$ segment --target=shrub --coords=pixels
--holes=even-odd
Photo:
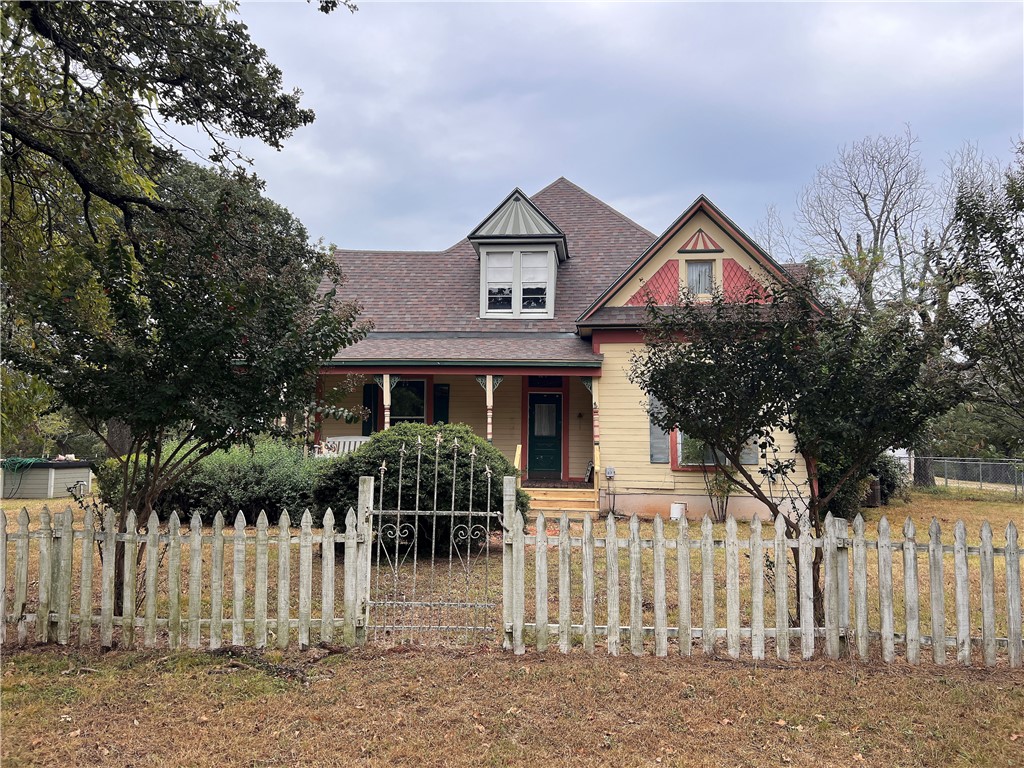
[[[911,481],[907,467],[899,458],[888,452],[880,456],[872,466],[870,471],[872,475],[878,478],[880,484],[882,505],[888,505],[892,498],[906,498]]]
[[[316,476],[338,460],[322,459],[305,456],[300,448],[286,442],[270,438],[258,438],[252,446],[236,446],[224,451],[219,451],[203,459],[162,494],[157,504],[157,512],[165,520],[173,509],[186,521],[193,512],[198,512],[205,522],[209,522],[217,511],[222,511],[229,526],[240,509],[249,524],[254,524],[261,510],[265,510],[273,524],[283,510],[287,510],[296,524],[304,509],[309,509],[318,525],[323,513],[314,503],[313,488]],[[103,463],[97,476],[101,499],[108,504],[114,505],[120,500],[121,478],[117,462],[113,459]]]
[[[359,477],[368,475],[376,477],[374,507],[381,505],[381,466],[386,463],[383,484],[383,508],[396,509],[398,504],[399,470],[402,445],[407,449],[402,466],[402,510],[416,507],[416,479],[417,437],[422,441],[418,510],[433,510],[436,487],[437,509],[452,510],[453,466],[453,450],[455,438],[459,445],[454,472],[454,508],[460,511],[470,509],[470,487],[472,487],[472,510],[482,512],[488,507],[487,467],[491,469],[490,509],[498,513],[490,518],[492,530],[500,527],[504,476],[517,474],[514,466],[504,455],[465,425],[433,425],[402,423],[374,435],[356,451],[339,459],[319,475],[314,491],[314,500],[319,508],[333,508],[340,526],[349,507],[357,507]],[[429,522],[430,530],[425,530],[428,520],[422,516],[418,536],[433,537],[435,542],[448,542],[451,518],[437,518],[436,536],[433,520]],[[516,507],[525,516],[529,506],[529,495],[517,488]],[[476,450],[471,481],[469,453]],[[435,463],[436,437],[439,433],[442,438]]]

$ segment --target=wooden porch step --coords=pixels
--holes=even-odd
[[[581,517],[584,512],[597,512],[599,503],[599,496],[598,491],[592,488],[524,488],[531,498],[530,509],[532,513],[544,512],[546,516],[553,514],[560,515],[563,511],[569,513],[571,518],[575,516]]]

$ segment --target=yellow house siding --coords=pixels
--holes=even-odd
[[[326,418],[320,423],[321,438],[360,436],[362,432],[362,422],[348,423],[342,420],[331,418]],[[354,389],[343,398],[340,405],[349,409],[354,409],[362,406],[362,384],[357,384]],[[324,392],[329,392],[335,387],[343,386],[346,382],[346,376],[325,376],[323,384]]]
[[[634,351],[643,349],[643,344],[605,343],[600,346],[605,359],[600,387],[601,443],[602,466],[615,468],[616,476],[606,488],[615,493],[665,493],[702,495],[706,493],[703,475],[701,471],[672,471],[670,464],[651,464],[650,459],[650,436],[648,415],[646,411],[646,397],[640,387],[628,380],[630,355]],[[776,437],[783,451],[782,458],[793,457],[793,435],[779,432]],[[798,461],[795,479],[799,484],[806,481],[802,463]]]
[[[591,393],[583,385],[580,377],[570,377],[568,391],[568,421],[563,427],[568,437],[569,455],[569,477],[582,478],[585,474],[588,463],[593,459],[593,432],[592,399]]]
[[[657,252],[651,255],[650,260],[620,289],[608,299],[607,306],[624,306],[635,293],[670,259],[679,260],[679,279],[685,286],[687,261],[714,261],[715,284],[721,289],[723,277],[723,259],[732,258],[756,279],[767,283],[768,277],[766,271],[703,212],[697,212],[689,222]],[[723,248],[723,253],[678,253],[679,249],[695,234],[700,228]]]

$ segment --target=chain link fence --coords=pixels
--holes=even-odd
[[[997,492],[1005,492],[1015,500],[1024,500],[1024,461],[1009,459],[927,456],[903,456],[897,458],[905,465],[911,478],[921,474],[927,474],[927,467],[920,466],[923,462],[930,466],[936,486],[967,490],[987,490]]]

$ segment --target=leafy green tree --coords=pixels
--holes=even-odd
[[[1019,436],[1024,435],[1024,145],[1018,144],[1016,164],[1007,169],[999,183],[963,184],[956,202],[956,234],[959,244],[958,252],[951,262],[950,272],[961,282],[963,290],[954,308],[960,322],[955,338],[971,365],[972,382],[987,417],[995,421],[998,428]]]
[[[824,514],[830,502],[847,484],[859,482],[884,449],[910,445],[930,418],[949,409],[962,396],[957,379],[935,350],[935,338],[908,313],[861,311],[842,306],[820,307],[804,289],[768,290],[744,303],[729,302],[720,293],[707,302],[688,295],[669,308],[650,305],[647,346],[632,358],[631,378],[660,403],[650,418],[666,431],[675,429],[704,443],[717,471],[739,489],[761,501],[774,519],[782,514],[791,536],[799,532],[798,516],[805,516],[816,535],[822,535]],[[753,440],[765,461],[761,469],[743,463],[740,455]],[[797,455],[781,453],[776,436],[784,431],[794,434]],[[816,609],[821,610],[819,550],[814,563]],[[822,465],[839,466],[828,488],[821,483]],[[806,484],[797,480],[797,462],[802,463]]]
[[[5,356],[18,368],[46,381],[66,404],[100,437],[108,420],[118,417],[127,425],[131,438],[127,454],[119,457],[124,488],[121,515],[131,508],[146,517],[164,489],[206,455],[259,434],[277,432],[282,414],[310,405],[319,363],[362,336],[363,329],[356,321],[356,306],[339,301],[336,291],[341,276],[327,250],[309,242],[305,229],[288,211],[262,196],[255,179],[178,162],[159,183],[160,197],[175,204],[168,211],[143,211],[137,222],[143,258],[125,241],[111,240],[76,261],[64,281],[27,282],[10,300],[23,325],[5,349]]]

